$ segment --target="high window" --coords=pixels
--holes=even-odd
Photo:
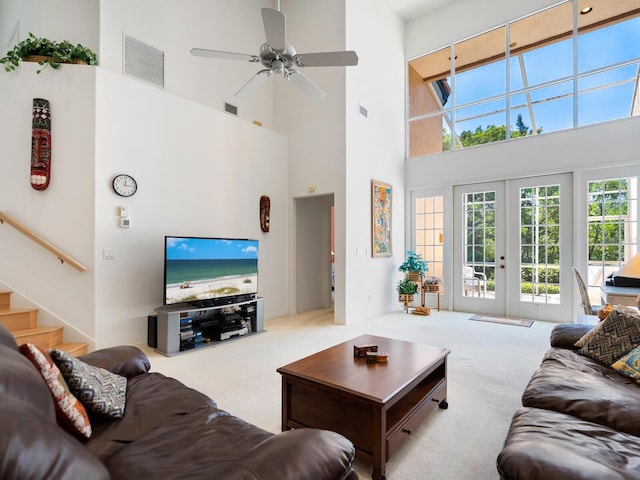
[[[638,79],[640,59],[640,6],[636,0],[571,0],[407,62],[409,158],[419,156],[582,126],[640,114]]]

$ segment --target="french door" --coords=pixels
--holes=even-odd
[[[571,174],[560,174],[459,186],[454,187],[453,264],[454,268],[452,287],[454,310],[555,321],[567,321],[572,316],[572,201]]]

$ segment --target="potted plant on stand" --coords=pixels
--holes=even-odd
[[[424,287],[427,292],[438,292],[442,283],[442,279],[438,277],[432,276],[426,276],[424,282]]]
[[[406,260],[400,266],[398,270],[405,273],[405,276],[411,278],[415,282],[420,282],[420,277],[424,275],[428,270],[427,262],[422,259],[421,255],[409,250],[407,254]]]
[[[399,297],[399,301],[403,303],[405,312],[408,312],[408,307],[409,303],[413,301],[414,296],[418,290],[418,285],[412,280],[407,276],[406,276],[396,284],[396,289],[398,293]]]
[[[400,266],[398,270],[404,273],[404,278],[398,282],[396,287],[399,294],[399,301],[404,303],[405,311],[408,311],[408,304],[413,301],[413,296],[417,293],[422,282],[422,277],[428,270],[427,264],[419,254],[409,250],[405,261]]]

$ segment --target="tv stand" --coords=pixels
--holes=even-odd
[[[221,343],[263,331],[263,298],[258,298],[231,304],[202,307],[197,307],[187,304],[180,304],[156,308],[157,316],[157,346],[156,351],[164,355],[170,356],[196,349]]]

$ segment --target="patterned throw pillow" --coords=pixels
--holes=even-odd
[[[613,363],[612,368],[622,374],[632,378],[639,382],[640,382],[640,346],[637,346],[623,357]]]
[[[72,356],[58,349],[52,349],[50,353],[53,360],[61,371],[71,390],[79,399],[87,409],[97,414],[111,418],[121,418],[124,414],[125,408],[127,381],[125,377],[112,373],[105,369],[89,365]]]
[[[577,352],[609,366],[621,357],[628,353],[640,343],[640,318],[636,315],[630,315],[614,310],[600,325],[600,327]]]
[[[37,368],[50,390],[55,402],[56,415],[58,423],[66,430],[79,438],[86,439],[90,438],[92,431],[90,422],[85,408],[71,392],[60,371],[48,354],[37,346],[32,344],[27,343],[19,347],[21,353]]]
[[[575,342],[574,346],[578,348],[580,348],[584,347],[593,336],[597,334],[602,327],[604,322],[605,321],[601,321],[596,325],[584,335],[577,341]]]

